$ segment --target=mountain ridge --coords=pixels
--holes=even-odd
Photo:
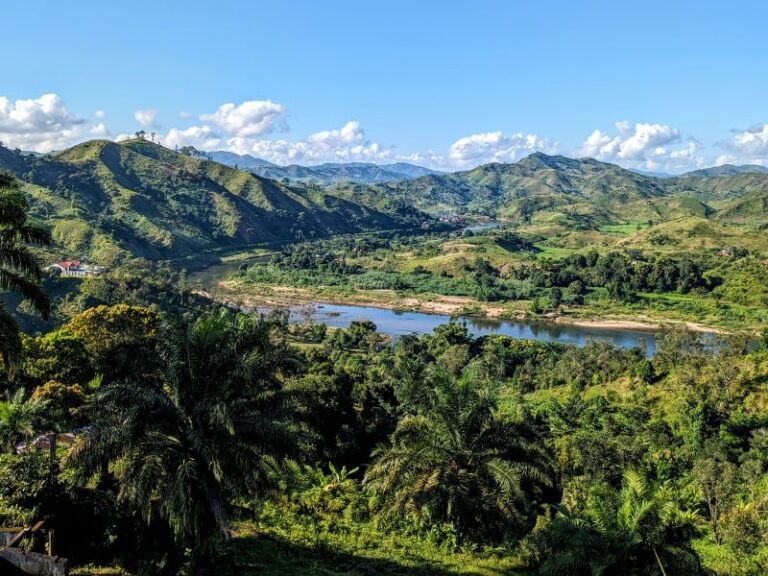
[[[351,233],[367,230],[408,228],[430,219],[407,206],[383,199],[376,205],[366,205],[322,191],[298,185],[290,186],[212,161],[182,154],[143,139],[133,139],[117,143],[107,140],[91,140],[61,151],[40,157],[24,156],[6,149],[0,149],[0,167],[13,173],[24,183],[30,197],[33,214],[49,225],[62,256],[85,255],[99,263],[108,264],[127,255],[138,256],[153,260],[193,257],[207,251],[263,243],[291,241],[337,233]]]
[[[682,176],[663,178],[651,176],[592,158],[578,159],[536,152],[514,163],[489,163],[467,170],[448,174],[428,175],[409,180],[368,185],[339,183],[329,189],[350,198],[377,197],[381,195],[398,198],[411,205],[435,215],[466,213],[493,217],[518,218],[526,222],[539,213],[550,213],[554,219],[578,221],[581,225],[593,226],[612,221],[639,219],[656,220],[674,216],[714,214],[718,208],[707,203],[715,204],[750,194],[768,193],[768,174],[742,173],[715,178]]]
[[[367,162],[329,162],[312,165],[291,164],[279,165],[247,154],[243,155],[225,151],[214,151],[205,154],[212,160],[252,172],[257,175],[276,180],[287,179],[294,182],[313,182],[322,185],[329,185],[337,182],[348,181],[360,183],[373,183],[413,178],[429,174],[438,174],[442,172],[414,164],[403,162],[395,162],[387,164],[379,164]]]
[[[750,164],[742,165],[725,164],[696,170],[681,174],[680,177],[708,177],[706,178],[716,177],[731,176],[740,174],[753,173],[768,174],[768,167],[760,165]]]

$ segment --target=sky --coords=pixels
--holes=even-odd
[[[36,2],[9,0],[3,3],[5,57],[0,68],[0,142],[24,150],[47,152],[93,138],[122,139],[142,129],[164,145],[246,153],[281,164],[362,161],[382,163],[405,161],[451,171],[491,162],[513,162],[535,151],[592,157],[640,170],[675,173],[720,163],[768,163],[768,3],[763,0],[532,1],[460,0],[295,0],[259,1],[133,0],[129,3],[77,0]]]

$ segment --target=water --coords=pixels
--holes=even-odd
[[[499,334],[521,339],[529,339],[547,342],[558,342],[583,346],[589,340],[605,340],[618,347],[626,348],[643,347],[648,357],[652,357],[656,349],[657,332],[623,329],[612,329],[570,325],[564,325],[538,320],[519,321],[472,317],[462,317],[472,335],[477,336],[492,334]],[[452,320],[446,315],[405,312],[370,307],[328,304],[316,304],[312,317],[314,321],[326,324],[330,327],[345,328],[354,320],[369,320],[376,324],[378,331],[395,337],[407,334],[430,334],[435,328]],[[302,308],[292,308],[292,320],[298,321],[303,319]]]
[[[502,225],[503,223],[499,221],[493,220],[488,220],[490,221],[481,222],[464,227],[462,230],[463,231],[479,232],[496,228]]]

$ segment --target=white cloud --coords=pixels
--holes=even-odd
[[[768,124],[758,124],[746,130],[738,131],[730,140],[720,145],[728,151],[717,159],[718,164],[728,163],[741,164],[759,164],[768,165]]]
[[[134,113],[134,119],[143,127],[153,128],[157,127],[156,120],[157,115],[158,111],[154,109],[146,109],[144,110],[136,110]]]
[[[103,121],[98,123],[90,128],[89,133],[93,136],[97,138],[106,138],[110,136],[110,132]]]
[[[208,126],[192,126],[185,129],[172,129],[164,136],[160,136],[160,141],[167,147],[171,148],[187,146],[192,146],[201,150],[213,150],[221,148],[223,142],[220,136]]]
[[[460,138],[451,145],[448,152],[449,163],[454,167],[458,168],[473,167],[481,164],[493,162],[514,162],[525,156],[537,151],[552,153],[558,151],[558,144],[546,138],[531,134],[525,135],[519,133],[506,136],[500,131],[485,133],[480,133]]]
[[[228,139],[227,150],[242,154],[248,153],[279,164],[303,163],[314,164],[325,162],[345,162],[362,161],[366,162],[389,161],[394,159],[392,148],[385,148],[379,143],[366,140],[364,131],[358,121],[350,121],[338,129],[322,131],[310,135],[306,138],[298,141],[257,139],[237,137]]]
[[[8,146],[40,152],[48,152],[65,147],[80,135],[85,120],[71,113],[58,95],[52,93],[43,95],[35,99],[23,99],[12,101],[5,97],[0,96],[0,139]]]
[[[603,161],[614,162],[626,167],[650,170],[661,170],[678,171],[700,166],[703,161],[700,155],[701,145],[693,139],[684,137],[678,129],[662,124],[638,123],[633,125],[625,121],[615,123],[617,133],[609,134],[596,129],[575,152],[577,155],[592,157]]]
[[[285,122],[279,122],[285,111],[285,107],[270,100],[263,101],[253,100],[244,102],[238,105],[232,103],[222,104],[215,113],[201,115],[200,120],[207,123],[212,124],[222,132],[232,137],[247,138],[273,132],[278,124],[281,129],[287,129]]]
[[[103,119],[105,116],[105,112],[102,110],[97,110],[94,112],[94,116],[98,119]]]

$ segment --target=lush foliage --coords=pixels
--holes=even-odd
[[[12,291],[31,304],[34,309],[44,316],[50,313],[50,303],[47,295],[40,286],[40,264],[29,248],[29,244],[47,245],[50,240],[49,232],[28,220],[28,200],[21,190],[17,181],[8,173],[0,172],[0,291]],[[16,322],[0,302],[0,357],[8,364],[17,358],[20,348],[20,340]]]

